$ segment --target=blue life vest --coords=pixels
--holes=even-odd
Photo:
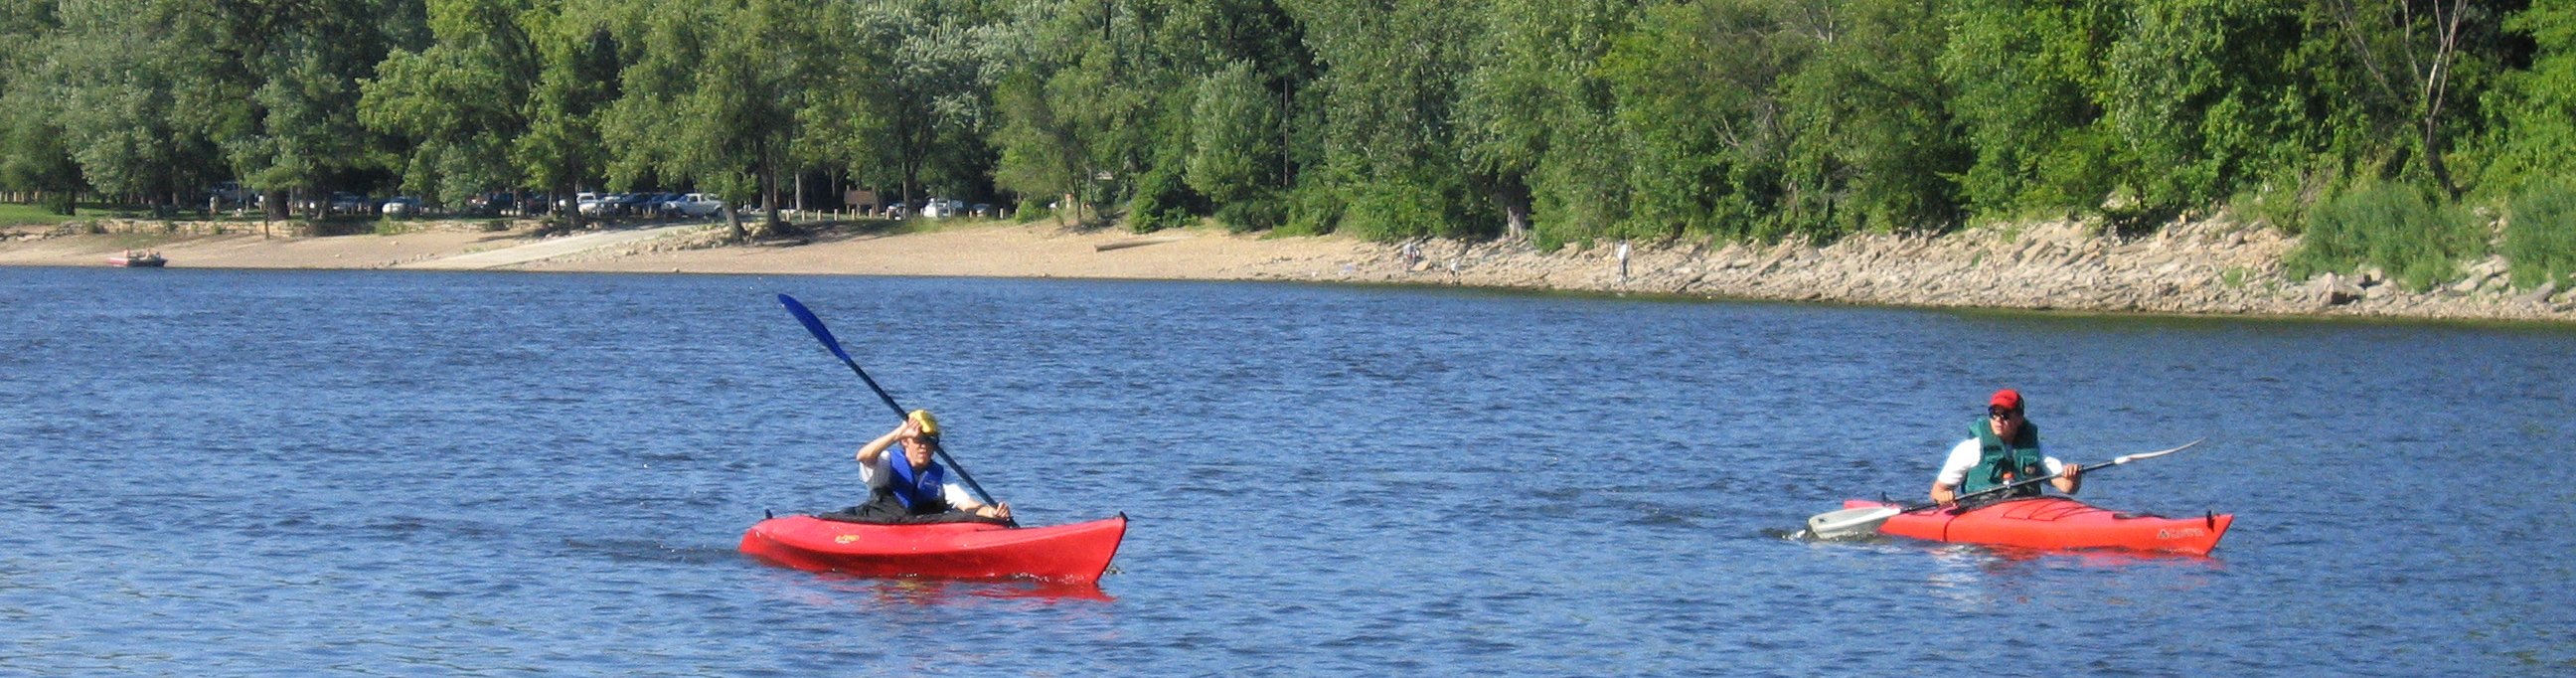
[[[916,513],[946,510],[948,505],[944,497],[944,471],[935,461],[917,471],[911,465],[906,456],[897,450],[888,450],[889,466],[894,475],[888,486],[895,498],[908,510]]]

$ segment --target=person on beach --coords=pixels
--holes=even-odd
[[[882,524],[913,524],[963,522],[1010,523],[1011,511],[1007,504],[986,505],[975,500],[962,486],[946,481],[946,470],[935,462],[934,453],[939,429],[936,419],[926,410],[913,410],[901,425],[861,447],[854,456],[861,466],[861,478],[871,492],[867,503],[817,517],[841,521]],[[900,452],[893,451],[899,442]]]
[[[1628,282],[1630,278],[1629,269],[1630,245],[1628,241],[1623,239],[1618,244],[1616,250],[1616,256],[1618,263],[1619,280],[1623,283]]]
[[[2023,396],[2013,389],[1998,390],[1989,400],[1987,415],[1971,426],[1971,437],[1953,446],[1930,491],[1930,499],[1946,507],[1956,505],[1957,498],[2022,479],[2056,475],[2046,483],[2069,495],[2080,490],[2080,466],[2043,455],[2036,426],[2025,419]],[[2037,483],[1984,498],[1988,500],[2040,496],[2043,492]]]

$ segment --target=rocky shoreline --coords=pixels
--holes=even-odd
[[[1631,247],[1623,280],[1615,244],[1544,254],[1510,243],[1420,242],[1409,258],[1403,245],[1377,245],[1342,271],[1255,277],[1376,282],[1436,283],[1494,287],[1902,306],[2203,315],[2326,316],[2576,322],[2576,293],[2548,283],[2527,291],[2514,289],[2501,256],[2470,263],[2463,278],[2421,293],[2402,290],[2374,270],[2346,277],[2328,273],[2305,281],[2286,280],[2281,262],[2298,240],[2273,229],[2216,221],[2175,223],[2148,235],[2123,239],[2075,221],[1980,227],[1937,236],[1864,234],[1819,247],[1795,241],[1763,245],[1680,242]]]
[[[2288,281],[2281,263],[2298,239],[2271,228],[2218,219],[2172,223],[2147,235],[2120,238],[2084,222],[2046,222],[1976,227],[1937,236],[1863,234],[1819,247],[1799,240],[1765,245],[1687,240],[1627,246],[1623,276],[1620,245],[1602,242],[1543,254],[1524,242],[1430,240],[1385,245],[1342,237],[1278,238],[1198,228],[1138,235],[1117,231],[1067,231],[1050,225],[960,222],[918,232],[894,232],[863,224],[815,224],[795,240],[731,243],[718,228],[648,239],[626,238],[611,246],[523,257],[490,267],[514,270],[1194,279],[1455,285],[1512,289],[1899,306],[2235,316],[2357,317],[2576,322],[2576,292],[2551,284],[2516,290],[2500,256],[2468,264],[2465,277],[2426,292],[2403,291],[2376,272]],[[542,232],[533,223],[416,222],[384,234],[312,236],[135,221],[10,230],[0,238],[0,265],[92,265],[92,252],[112,252],[140,237],[167,242],[174,267],[428,268],[498,249],[561,250],[566,234]],[[648,225],[593,233],[636,232]]]

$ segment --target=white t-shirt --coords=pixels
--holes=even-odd
[[[891,467],[892,455],[903,454],[899,449],[889,448],[872,463],[862,463],[861,468],[861,479],[872,492],[877,489],[890,487],[895,475]],[[972,497],[958,482],[945,482],[943,486],[942,497],[953,507],[959,507],[981,503],[973,501]],[[943,475],[952,475],[954,473],[943,470]]]
[[[1936,483],[1957,488],[1963,480],[1967,472],[1981,461],[1983,455],[1980,440],[1972,437],[1961,442],[1954,446],[1944,463],[1936,479]],[[2044,465],[2047,472],[2051,474],[2063,473],[2063,463],[2056,458],[2043,456]]]

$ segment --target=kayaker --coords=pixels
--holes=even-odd
[[[867,503],[816,517],[853,522],[888,524],[909,524],[963,522],[1009,523],[1011,514],[1008,504],[983,505],[961,486],[945,480],[946,472],[933,458],[938,432],[936,419],[926,410],[913,410],[902,425],[861,447],[854,457],[861,465],[861,477],[872,493]],[[901,452],[891,452],[899,442]]]
[[[2036,426],[2025,419],[2024,400],[2016,390],[2002,389],[1991,396],[1986,417],[1972,425],[1971,436],[1953,447],[1930,490],[1930,498],[1944,506],[1952,506],[1959,495],[1974,493],[2019,479],[2058,475],[2046,483],[2069,495],[2081,489],[2080,464],[2068,464],[2043,454]],[[1988,499],[2040,496],[2043,492],[2038,485],[2029,485]]]

